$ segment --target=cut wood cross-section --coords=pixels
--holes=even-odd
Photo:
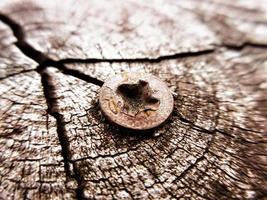
[[[20,0],[13,1],[1,0],[0,5],[0,193],[0,199],[197,199],[267,199],[267,33],[267,0],[244,1],[196,0],[110,1],[106,0],[52,1]],[[98,100],[99,89],[108,78],[123,72],[140,72],[149,73],[158,77],[166,83],[174,95],[174,111],[166,123],[155,130],[145,133],[136,133],[127,131],[109,123],[101,113]]]

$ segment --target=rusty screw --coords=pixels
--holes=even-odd
[[[154,128],[162,124],[170,115],[173,109],[173,97],[166,84],[156,77],[150,74],[131,72],[133,73],[125,73],[117,75],[107,80],[100,90],[99,99],[101,109],[104,115],[112,122],[125,128],[137,130],[146,130]]]

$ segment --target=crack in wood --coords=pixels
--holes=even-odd
[[[67,177],[73,177],[76,181],[78,185],[77,189],[76,190],[76,195],[77,199],[84,199],[83,197],[83,193],[84,187],[83,178],[77,169],[75,163],[73,163],[73,170],[74,174],[72,176],[70,168],[71,158],[70,148],[69,150],[70,143],[69,143],[67,135],[66,136],[65,122],[62,115],[60,114],[58,110],[57,99],[55,92],[55,87],[51,78],[53,78],[44,70],[40,72],[39,72],[41,76],[41,80],[43,87],[44,94],[47,104],[48,107],[47,112],[56,119],[58,139],[61,147],[61,152],[63,159],[65,172]]]
[[[29,69],[27,70],[23,70],[19,72],[11,74],[9,74],[4,77],[0,77],[0,81],[3,80],[7,79],[8,78],[9,78],[22,74],[35,71],[35,69]]]
[[[88,58],[84,59],[74,58],[68,58],[59,60],[58,62],[62,64],[79,63],[99,63],[103,62],[114,63],[131,63],[146,62],[153,63],[160,62],[166,60],[181,58],[190,57],[194,57],[212,53],[214,52],[214,49],[207,49],[198,51],[194,52],[187,52],[174,54],[170,55],[160,56],[155,58],[151,58],[147,57],[141,58],[103,58],[97,59],[99,58]]]
[[[247,47],[260,48],[267,48],[267,44],[263,44],[248,42],[246,42],[242,44],[238,46],[239,45],[236,45],[224,44],[223,47],[234,50],[240,51]]]
[[[39,64],[39,65],[36,70],[40,72],[41,71],[50,66],[58,69],[63,72],[62,73],[70,75],[90,83],[100,86],[102,86],[103,82],[104,81],[98,80],[98,79],[82,73],[76,70],[70,69],[66,67],[61,63],[54,60],[49,57],[36,49],[25,40],[26,39],[26,35],[22,27],[16,22],[7,16],[1,13],[0,14],[0,20],[11,28],[12,31],[17,40],[15,44],[21,51],[23,53],[27,56],[32,59]]]
[[[56,62],[52,65],[59,70],[64,74],[70,75],[85,81],[101,87],[104,83],[103,81],[96,78],[90,76],[81,72],[81,71],[73,69],[70,69],[63,65],[63,64]]]

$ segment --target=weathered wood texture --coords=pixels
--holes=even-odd
[[[239,1],[199,0],[165,1],[62,1],[58,0],[44,1],[0,1],[0,103],[1,107],[0,124],[0,198],[5,200],[14,199],[189,199],[267,199],[267,194],[267,22],[267,1],[263,0]],[[153,74],[164,80],[175,94],[175,108],[172,116],[164,126],[151,133],[141,134],[129,133],[109,124],[100,113],[97,98],[99,88],[105,79],[113,75],[126,71],[141,71]]]

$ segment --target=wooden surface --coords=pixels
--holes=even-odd
[[[0,1],[0,130],[0,199],[185,199],[267,199],[267,193],[267,56],[267,0],[235,1],[206,0],[156,1],[69,1],[9,1]],[[150,73],[159,77],[166,82],[174,94],[175,106],[172,116],[164,126],[150,133],[143,134],[127,132],[109,124],[100,113],[97,96],[99,88],[108,77],[125,71],[136,71]]]

